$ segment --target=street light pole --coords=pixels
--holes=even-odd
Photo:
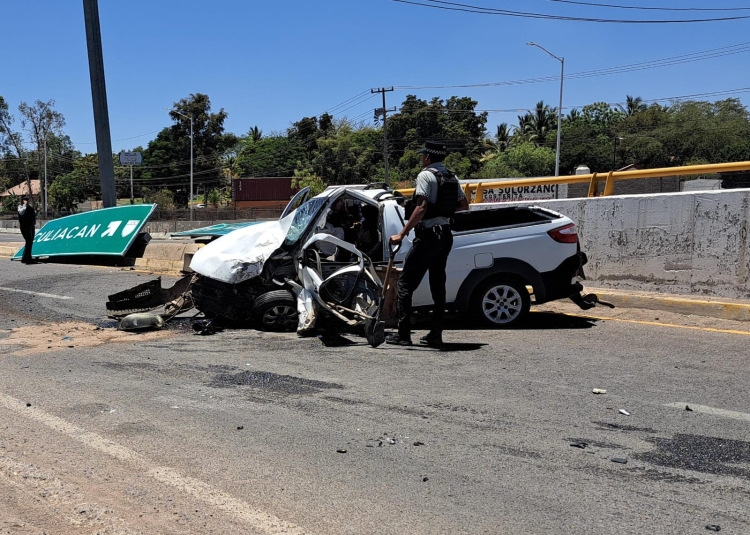
[[[45,130],[44,143],[44,204],[44,219],[47,220],[48,218],[48,199],[47,186],[48,182],[47,167],[47,133]]]
[[[189,119],[190,121],[190,141],[191,139],[190,148],[190,194],[189,201],[190,217],[190,221],[194,221],[193,202],[192,204],[193,198],[193,148],[194,143],[193,124],[193,115],[191,114],[188,115],[173,109],[168,109],[176,114]]]
[[[539,48],[554,58],[561,62],[560,93],[558,111],[557,140],[556,159],[555,176],[559,176],[560,153],[561,143],[562,108],[563,100],[564,69],[564,58],[555,55],[540,45],[530,41],[527,45]]]

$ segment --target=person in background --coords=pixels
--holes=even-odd
[[[448,152],[446,144],[427,141],[421,150],[423,169],[417,177],[413,203],[413,213],[407,213],[407,223],[399,233],[390,237],[391,245],[396,246],[414,229],[414,238],[411,248],[405,257],[403,270],[397,285],[398,332],[390,335],[385,339],[388,344],[411,346],[411,324],[412,296],[429,270],[429,283],[433,302],[432,327],[428,334],[420,339],[420,344],[432,347],[443,347],[442,336],[446,299],[446,265],[453,243],[451,224],[453,213],[469,209],[468,202],[454,174],[446,169],[442,163]]]
[[[32,249],[35,232],[36,216],[34,207],[30,203],[29,195],[22,195],[21,202],[18,207],[18,216],[20,229],[25,242],[24,250],[21,261],[25,264],[33,264]]]

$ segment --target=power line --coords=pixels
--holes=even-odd
[[[566,75],[565,79],[576,79],[624,73],[698,61],[742,53],[750,51],[750,42],[744,42],[728,46],[654,60],[647,61],[619,66],[579,72]],[[559,80],[559,75],[545,77],[488,83],[434,86],[396,86],[396,90],[439,89],[485,87],[520,85],[555,81]]]
[[[439,0],[422,0],[432,4],[427,4],[409,0],[394,0],[392,1],[428,8],[488,15],[567,21],[628,24],[665,24],[688,23],[716,22],[749,19],[750,15],[699,19],[653,20],[621,19],[612,19],[577,17],[528,12],[524,12],[492,8]]]
[[[745,11],[750,10],[750,7],[713,8],[686,8],[664,7],[625,6],[621,5],[586,2],[570,0],[546,0],[551,2],[586,6],[597,7],[601,7],[615,9],[663,11],[674,11],[678,12],[682,11],[693,12],[693,11],[698,12],[706,11],[710,12],[735,11]]]

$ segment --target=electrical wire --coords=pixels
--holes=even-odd
[[[615,74],[619,74],[698,61],[742,53],[750,51],[750,41],[737,44],[686,54],[614,67],[579,72],[565,75],[565,80],[587,78]],[[560,77],[556,75],[545,77],[488,83],[432,86],[396,86],[395,90],[446,89],[521,85],[546,82],[559,81]]]
[[[750,15],[696,19],[654,20],[620,19],[611,19],[578,17],[506,10],[440,0],[422,0],[432,4],[427,4],[409,0],[392,0],[396,2],[434,9],[473,13],[478,14],[552,20],[603,23],[632,24],[664,24],[697,23],[730,21],[748,19]]]
[[[616,9],[655,11],[676,11],[699,12],[706,11],[711,12],[734,11],[745,11],[750,10],[750,7],[711,8],[693,8],[658,7],[654,6],[650,7],[640,6],[629,6],[578,1],[570,0],[546,0],[550,2],[567,4]]]

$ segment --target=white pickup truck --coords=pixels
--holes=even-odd
[[[251,324],[260,329],[292,331],[298,326],[297,301],[287,281],[297,281],[303,245],[315,234],[330,233],[352,244],[376,265],[386,263],[389,258],[388,238],[404,226],[403,196],[381,185],[333,187],[310,199],[305,189],[293,198],[278,221],[270,221],[237,230],[210,243],[196,253],[190,266],[198,275],[192,289],[195,307],[207,315],[234,324]],[[575,223],[564,215],[538,207],[514,207],[501,204],[487,203],[471,205],[470,211],[456,213],[453,226],[454,244],[447,265],[447,308],[472,315],[489,327],[510,327],[520,322],[529,311],[533,294],[534,305],[579,295],[583,288],[578,281],[587,258],[580,251]],[[328,245],[317,254],[321,281],[344,266],[348,261]],[[429,309],[432,303],[426,276],[413,298],[415,308]],[[350,216],[346,230],[335,226],[334,212],[340,215],[343,207]],[[413,236],[408,236],[394,258],[397,267],[409,250]]]

